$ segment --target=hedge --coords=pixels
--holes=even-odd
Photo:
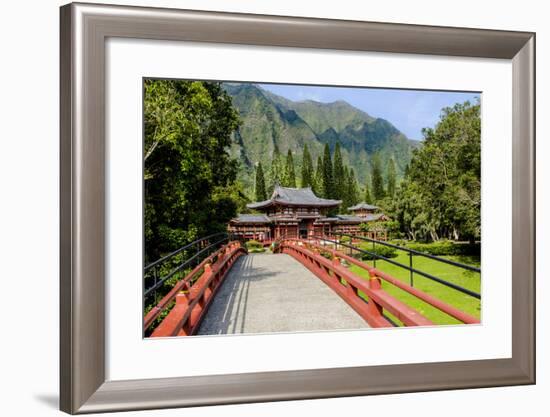
[[[404,245],[408,248],[417,251],[430,254],[436,256],[465,255],[469,255],[480,256],[480,244],[460,243],[456,243],[448,240],[439,241],[430,243],[411,242]]]
[[[246,246],[249,253],[260,253],[265,251],[265,248],[264,248],[262,243],[255,240],[250,240],[246,242]]]
[[[393,258],[398,256],[396,249],[387,246],[379,245],[375,245],[374,249],[371,245],[361,248],[371,253],[360,253],[356,256],[363,260],[369,260],[380,259],[379,257],[381,256],[385,258]]]

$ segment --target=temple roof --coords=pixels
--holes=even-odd
[[[379,209],[379,207],[363,202],[348,208],[349,211],[362,210],[375,210]]]
[[[361,223],[366,221],[366,217],[362,217],[351,215],[337,215],[338,221],[341,222],[357,222]]]
[[[271,219],[267,216],[262,214],[259,215],[255,214],[238,214],[238,216],[230,221],[237,223],[271,223]]]
[[[259,209],[268,207],[275,204],[285,205],[302,206],[333,207],[337,206],[343,202],[340,200],[325,199],[317,197],[313,192],[310,187],[304,188],[293,188],[276,186],[270,199],[264,201],[247,204],[247,207],[253,209]]]
[[[338,214],[333,217],[326,217],[320,218],[315,221],[318,223],[323,223],[327,222],[332,223],[345,223],[358,224],[372,221],[376,221],[387,217],[382,213],[377,214],[369,214],[365,216],[345,215]]]
[[[379,214],[368,214],[364,216],[346,215],[337,215],[338,221],[336,222],[349,223],[361,223],[380,220],[386,216],[382,213],[377,213]]]

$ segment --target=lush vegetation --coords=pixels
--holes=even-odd
[[[261,162],[259,162],[256,169],[255,190],[255,195],[256,201],[263,201],[268,198],[266,190],[265,179],[263,169]]]
[[[397,250],[391,247],[380,245],[373,245],[366,244],[361,246],[363,250],[368,251],[368,253],[359,253],[355,256],[362,260],[369,260],[380,259],[380,257],[387,258],[393,258],[398,256]]]
[[[264,248],[262,243],[255,240],[250,240],[246,242],[246,246],[249,253],[260,253],[265,252],[265,248]]]
[[[386,232],[389,239],[397,238],[400,234],[399,231],[399,227],[400,227],[399,223],[393,220],[380,220],[376,221],[372,221],[360,224],[360,230],[364,232]]]
[[[402,242],[396,241],[392,242],[406,247],[410,249],[436,256],[446,256],[450,255],[459,256],[471,256],[480,257],[481,246],[479,242],[477,243],[454,242],[449,240],[439,240],[441,241],[427,243],[406,241]]]
[[[146,263],[159,258],[161,254],[171,251],[199,237],[218,231],[224,231],[228,220],[236,214],[239,207],[244,205],[243,193],[236,182],[238,163],[228,152],[231,141],[231,135],[239,125],[239,117],[231,103],[231,99],[219,83],[170,80],[146,80],[144,84],[144,155],[145,203],[144,226]]]
[[[297,181],[294,159],[292,153],[289,149],[286,158],[282,157],[280,153],[276,150],[267,178],[264,174],[263,165],[259,161],[256,171],[254,194],[258,202],[264,200],[270,196],[276,184],[287,187],[296,187],[297,183],[304,187],[311,187],[317,196],[327,198],[341,200],[340,212],[347,213],[347,208],[358,203],[360,199],[360,188],[355,177],[354,169],[344,164],[343,162],[339,143],[336,143],[334,153],[330,153],[330,148],[327,143],[324,148],[323,157],[318,159],[316,170],[314,170],[307,144],[304,145],[301,178]]]
[[[383,201],[390,217],[399,222],[401,232],[411,240],[437,241],[441,239],[466,240],[473,242],[480,239],[481,220],[480,215],[481,203],[480,104],[466,103],[443,109],[441,118],[435,129],[423,129],[424,139],[422,146],[415,150],[409,167],[393,199]]]

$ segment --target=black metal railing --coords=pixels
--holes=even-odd
[[[327,239],[326,237],[313,236],[314,239],[319,239],[333,244],[335,250],[339,246],[345,247],[363,254],[367,254],[373,258],[373,266],[376,267],[376,260],[379,259],[409,271],[410,275],[410,285],[414,287],[414,273],[468,295],[477,299],[481,299],[481,294],[441,278],[418,269],[414,268],[413,263],[413,256],[421,256],[473,272],[481,273],[480,268],[475,267],[432,255],[389,243],[360,236],[351,235],[342,233],[333,233],[334,236],[342,236],[350,238],[350,243],[342,242],[342,240]],[[407,252],[409,256],[409,266],[392,259],[376,253],[376,244],[383,245]],[[352,244],[354,238],[374,244],[372,250],[364,249]]]
[[[198,266],[205,259],[220,248],[223,245],[237,238],[231,234],[222,232],[210,235],[196,240],[168,254],[144,267],[144,282],[143,286],[144,302],[144,306],[155,303],[159,297],[163,297],[171,288],[165,288],[165,283],[172,278],[176,278],[179,280],[178,274],[182,272],[182,276],[186,271]]]

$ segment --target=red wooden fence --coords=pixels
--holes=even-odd
[[[238,242],[231,242],[202,262],[182,280],[178,282],[170,292],[160,301],[158,305],[147,314],[144,320],[144,326],[147,330],[160,314],[175,300],[174,306],[168,314],[154,330],[150,337],[185,336],[195,334],[206,311],[227,273],[238,258],[246,253],[246,249]],[[193,283],[195,276],[202,271],[200,277]]]
[[[392,324],[382,315],[385,309],[402,322],[405,326],[432,325],[432,322],[415,310],[390,295],[381,288],[381,279],[403,290],[462,322],[466,324],[475,324],[480,322],[477,318],[455,308],[436,298],[350,256],[331,248],[325,247],[314,241],[303,241],[295,239],[281,240],[278,250],[288,254],[294,257],[328,285],[373,327],[387,327]],[[364,269],[369,272],[370,279],[366,280],[354,274],[340,264],[341,258]],[[368,297],[368,305],[360,295],[359,290]],[[332,259],[325,258],[321,253],[329,253]]]
[[[381,282],[383,280],[393,285],[466,324],[480,323],[478,319],[410,285],[335,249],[321,245],[319,241],[288,238],[279,241],[276,251],[288,254],[301,263],[326,284],[345,301],[372,327],[389,327],[394,325],[383,312],[389,312],[406,326],[424,326],[435,324],[420,313],[392,296],[382,289]],[[174,287],[144,318],[144,329],[150,328],[162,312],[173,306],[167,315],[152,332],[151,337],[185,336],[195,334],[208,308],[227,273],[238,258],[247,252],[240,242],[231,242],[207,258]],[[341,259],[365,269],[370,274],[368,281],[354,274],[340,263]]]

